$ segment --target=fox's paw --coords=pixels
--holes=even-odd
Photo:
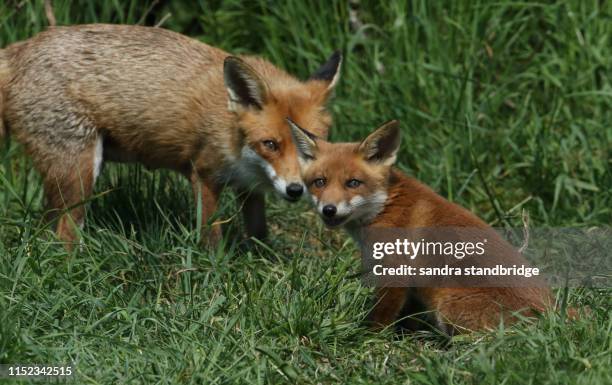
[[[201,240],[201,245],[206,248],[214,249],[218,247],[222,239],[222,232],[220,226],[214,225],[210,227],[203,230]]]

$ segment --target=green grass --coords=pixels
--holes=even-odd
[[[426,333],[397,338],[392,332],[370,333],[363,324],[372,293],[353,276],[359,268],[358,251],[345,234],[324,229],[305,203],[291,206],[272,198],[268,201],[272,232],[270,251],[259,253],[240,251],[234,242],[242,228],[236,219],[229,224],[226,249],[207,253],[197,246],[196,216],[186,181],[168,172],[150,172],[136,166],[106,165],[89,210],[81,251],[69,254],[47,234],[42,223],[42,193],[40,179],[19,145],[7,141],[0,152],[0,363],[76,363],[80,383],[174,383],[525,384],[612,384],[611,290],[573,289],[567,293],[573,306],[590,306],[592,315],[572,324],[551,313],[533,325],[456,338],[449,345]],[[171,1],[161,2],[148,13],[146,1],[54,1],[58,23],[110,22],[154,24],[171,12],[164,26],[233,52],[258,54],[304,78],[337,47],[345,53],[342,79],[330,107],[334,114],[333,140],[357,140],[383,121],[396,117],[402,124],[404,138],[399,167],[496,225],[518,225],[523,208],[529,212],[533,226],[610,226],[612,211],[612,3],[603,1],[545,3],[491,2],[361,1],[358,16],[363,26],[351,28],[346,1],[312,2]],[[45,27],[42,1],[11,1],[0,4],[0,45],[28,37]],[[228,193],[220,216],[233,219],[238,207]]]

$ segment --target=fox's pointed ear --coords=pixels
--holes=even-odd
[[[359,150],[367,161],[380,163],[391,166],[395,161],[397,152],[399,149],[401,141],[401,137],[399,123],[396,119],[383,124],[360,143]]]
[[[326,91],[331,91],[336,85],[340,76],[340,71],[342,63],[343,58],[341,52],[337,49],[328,59],[325,63],[321,65],[317,71],[307,80],[312,81],[322,81],[327,83]]]
[[[317,148],[316,139],[318,138],[313,134],[300,127],[288,117],[286,119],[290,127],[293,141],[297,149],[300,160],[305,161],[309,161],[314,160]]]
[[[228,56],[224,62],[224,80],[228,93],[229,98],[228,103],[228,109],[232,111],[237,111],[242,108],[249,108],[262,109],[267,97],[267,86],[252,67],[239,58],[234,56]]]

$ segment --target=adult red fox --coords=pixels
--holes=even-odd
[[[248,235],[261,238],[266,236],[263,189],[270,186],[290,202],[299,199],[303,192],[297,156],[285,118],[289,118],[308,127],[322,137],[326,137],[331,119],[324,106],[339,77],[341,54],[335,53],[307,81],[300,81],[261,58],[249,56],[234,57],[221,50],[164,29],[135,26],[95,24],[52,28],[28,40],[11,45],[0,51],[0,132],[7,131],[23,144],[43,178],[48,217],[57,219],[56,231],[59,238],[70,243],[76,239],[75,225],[82,225],[85,208],[78,203],[89,197],[104,161],[139,162],[151,168],[168,168],[182,173],[191,181],[196,199],[201,199],[205,224],[216,209],[218,197],[223,186],[229,184],[238,190],[253,191],[244,201],[243,210]],[[219,225],[213,225],[204,238],[214,244],[220,237]]]
[[[417,229],[426,228],[473,228],[493,231],[487,224],[467,210],[446,200],[418,181],[406,176],[393,167],[400,144],[400,133],[398,121],[392,121],[383,125],[359,143],[330,143],[302,129],[295,123],[291,123],[292,132],[302,164],[302,178],[308,189],[318,213],[329,227],[343,226],[357,239],[364,229],[389,228]],[[397,321],[400,315],[417,313],[420,309],[431,314],[434,326],[447,333],[495,328],[503,318],[507,324],[516,320],[515,311],[528,315],[549,309],[553,302],[549,288],[505,287],[383,287],[377,289],[375,305],[369,317],[375,327],[385,327]],[[500,237],[492,240],[498,245],[489,244],[488,248],[507,251],[511,246]],[[420,308],[409,308],[417,304]]]

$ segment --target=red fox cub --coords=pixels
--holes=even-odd
[[[151,168],[169,168],[189,177],[196,199],[201,199],[204,224],[215,211],[220,190],[227,184],[240,191],[250,192],[242,206],[248,235],[264,239],[266,232],[263,190],[269,186],[288,201],[298,201],[304,190],[295,148],[285,116],[311,129],[319,136],[326,138],[331,119],[324,107],[339,77],[341,55],[337,52],[306,81],[300,81],[261,58],[249,56],[235,57],[221,50],[168,30],[136,26],[95,24],[52,28],[28,40],[11,45],[0,51],[0,133],[7,131],[24,145],[42,176],[49,219],[57,219],[56,232],[59,238],[70,243],[77,237],[75,225],[83,225],[84,207],[78,204],[89,197],[104,161],[139,162]],[[204,235],[214,245],[221,235],[219,225],[214,225]]]
[[[392,167],[400,144],[400,133],[398,121],[392,121],[383,125],[359,143],[330,143],[300,128],[297,123],[290,123],[302,166],[302,178],[307,187],[317,212],[328,227],[342,226],[356,238],[366,228],[399,228],[408,229],[434,227],[466,227],[490,229],[484,222],[465,209],[446,200],[418,181],[408,177]],[[384,327],[394,323],[400,316],[415,314],[422,310],[430,314],[434,326],[449,334],[497,327],[502,318],[508,323],[517,319],[511,315],[520,310],[526,315],[549,308],[553,300],[547,288],[502,287],[462,288],[427,287],[385,287],[377,289],[375,305],[369,317],[374,327]],[[498,242],[505,242],[500,237]]]

